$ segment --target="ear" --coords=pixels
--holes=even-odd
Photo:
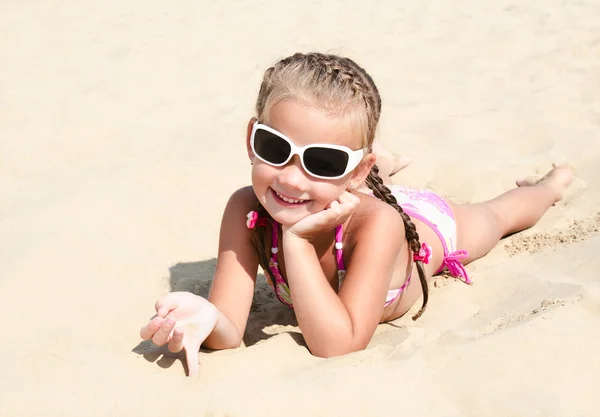
[[[349,184],[350,188],[356,188],[365,181],[376,161],[376,156],[374,153],[370,153],[365,156],[361,162],[353,172],[350,178]]]
[[[252,117],[249,121],[247,127],[247,136],[246,141],[248,157],[252,162],[254,159],[254,154],[251,147],[251,136],[254,125],[258,120],[258,118],[256,117]]]

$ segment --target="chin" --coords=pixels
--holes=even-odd
[[[273,219],[282,225],[289,226],[294,224],[305,218],[311,214],[311,213],[304,210],[295,212],[293,210],[287,209],[275,208],[269,205],[265,207]]]
[[[272,202],[269,203],[265,207],[273,219],[282,225],[287,226],[293,225],[314,213],[314,211],[309,209],[309,207],[287,208],[278,206]]]

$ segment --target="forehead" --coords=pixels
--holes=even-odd
[[[270,126],[287,136],[298,146],[304,146],[312,144],[333,144],[345,146],[356,149],[360,148],[360,137],[347,118],[342,116],[329,114],[322,110],[306,107],[292,100],[284,100],[273,106],[266,122]]]

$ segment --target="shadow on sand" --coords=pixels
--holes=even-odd
[[[248,347],[282,332],[269,332],[265,330],[272,326],[298,326],[293,310],[280,303],[267,283],[263,274],[258,274],[254,296],[243,341],[244,345]],[[207,298],[216,266],[216,257],[208,260],[195,262],[181,262],[169,267],[169,282],[171,291],[186,291]],[[175,353],[170,352],[166,346],[160,347],[149,341],[141,341],[132,351],[143,356],[147,361],[152,362],[163,368],[169,368],[179,359],[185,367],[185,352]],[[294,341],[302,346],[306,346],[304,340],[298,331],[289,331]],[[210,353],[210,350],[200,349],[204,353]]]

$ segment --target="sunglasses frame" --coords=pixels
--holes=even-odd
[[[260,160],[269,165],[279,167],[286,165],[290,161],[294,155],[298,155],[302,166],[305,172],[311,176],[320,179],[333,180],[342,178],[357,167],[364,157],[364,149],[354,150],[344,146],[328,144],[313,144],[300,147],[295,144],[292,140],[280,132],[266,125],[260,123],[256,121],[253,126],[250,143],[254,155]],[[345,152],[348,156],[348,162],[345,171],[340,176],[323,176],[312,173],[305,165],[304,160],[304,151],[313,148],[321,148],[337,150]],[[256,130],[262,129],[273,134],[287,142],[290,146],[291,152],[284,162],[277,164],[270,161],[266,160],[256,152],[254,144]]]

